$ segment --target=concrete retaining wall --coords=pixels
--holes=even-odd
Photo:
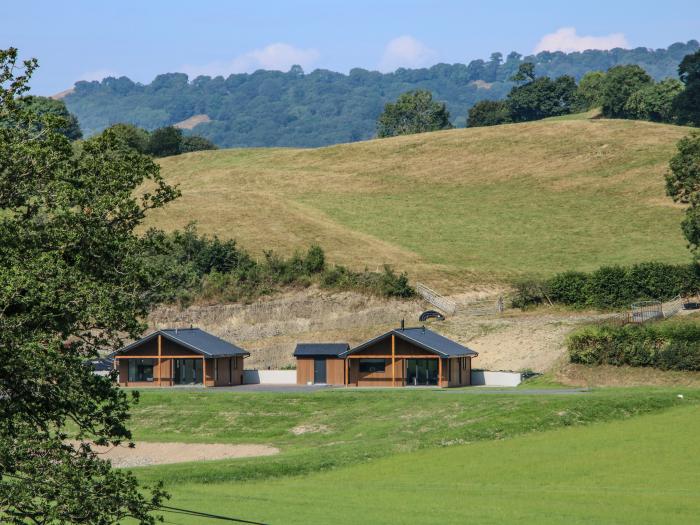
[[[518,372],[484,371],[486,370],[472,370],[471,375],[471,384],[477,386],[488,386],[511,387],[519,385],[522,381],[522,374]]]
[[[244,370],[243,384],[296,384],[296,370]]]

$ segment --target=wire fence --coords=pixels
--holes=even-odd
[[[599,324],[615,324],[619,325],[632,324],[639,324],[652,321],[671,318],[676,315],[682,310],[694,299],[700,303],[700,298],[698,295],[685,297],[678,295],[667,302],[655,301],[645,301],[634,303],[631,305],[629,310],[609,315],[598,320]]]

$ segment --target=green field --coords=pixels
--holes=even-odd
[[[270,247],[287,254],[317,241],[327,250],[331,260],[359,268],[374,268],[386,262],[409,272],[412,277],[444,286],[508,279],[522,275],[547,275],[567,269],[591,270],[602,264],[621,264],[652,260],[683,263],[689,258],[679,227],[682,211],[665,196],[663,176],[678,139],[687,133],[687,128],[635,121],[576,118],[421,134],[314,149],[244,149],[194,153],[161,160],[163,172],[168,180],[181,186],[183,199],[153,213],[149,224],[169,229],[197,220],[201,231],[237,239],[256,254]]]
[[[577,395],[478,395],[448,391],[331,391],[308,394],[278,394],[214,392],[145,392],[133,418],[136,440],[272,444],[282,449],[278,456],[134,469],[143,481],[165,479],[174,506],[269,523],[462,523],[466,520],[480,523],[689,523],[700,510],[700,461],[692,451],[700,425],[700,390],[638,389],[605,389]],[[168,523],[206,523],[202,519],[166,514]],[[302,425],[315,431],[294,435],[291,430]]]

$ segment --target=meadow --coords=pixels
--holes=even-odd
[[[484,128],[460,129],[311,149],[236,149],[194,153],[160,160],[166,180],[181,186],[182,199],[150,215],[149,224],[167,229],[180,228],[195,219],[201,231],[235,239],[257,255],[267,248],[288,254],[317,242],[325,249],[331,261],[360,269],[375,269],[387,262],[413,277],[448,290],[468,283],[501,282],[524,276],[547,276],[563,270],[592,270],[603,264],[626,264],[652,260],[676,263],[689,261],[680,227],[682,209],[665,196],[663,176],[678,140],[688,132],[687,128],[646,122],[582,118],[578,117]]]
[[[173,497],[169,505],[267,523],[414,523],[461,523],[466,519],[480,523],[500,523],[518,520],[527,523],[634,523],[646,516],[646,522],[682,523],[700,509],[700,502],[692,496],[699,486],[700,464],[687,453],[700,426],[700,391],[688,389],[630,388],[595,390],[579,394],[540,395],[521,390],[507,394],[472,394],[457,390],[381,391],[336,390],[293,394],[177,391],[143,392],[132,421],[136,440],[220,443],[266,443],[282,449],[278,456],[170,465],[133,469],[143,481],[164,480]],[[206,523],[199,518],[167,513],[168,523]]]

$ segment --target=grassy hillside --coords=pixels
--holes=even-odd
[[[697,390],[645,388],[641,389],[605,389],[577,395],[541,395],[522,392],[518,395],[493,395],[454,390],[449,392],[430,390],[378,391],[339,390],[295,394],[164,391],[144,391],[133,422],[136,440],[220,443],[266,443],[282,449],[277,456],[151,467],[135,470],[145,482],[164,478],[174,506],[270,523],[356,523],[359,511],[368,523],[463,523],[466,515],[478,523],[522,522],[527,523],[688,523],[699,509],[697,499],[691,497],[700,482],[697,460],[688,455],[700,426]],[[167,514],[169,523],[205,523],[196,519]],[[546,498],[532,497],[544,490]]]
[[[684,524],[694,522],[700,512],[700,500],[696,496],[700,483],[700,462],[697,455],[687,453],[695,446],[694,436],[700,429],[700,410],[695,406],[621,422],[553,431],[503,441],[482,443],[394,456],[377,462],[302,478],[243,484],[183,484],[172,488],[179,506],[190,508],[200,508],[226,515],[272,523],[302,524],[325,523],[460,523],[588,524],[593,523],[637,524],[642,523]],[[183,524],[203,522],[178,515],[167,515],[168,523]]]
[[[151,224],[169,229],[197,220],[202,231],[235,238],[252,251],[271,248],[288,253],[317,241],[328,251],[331,261],[372,269],[386,262],[406,271],[413,277],[444,288],[471,282],[501,280],[528,274],[546,275],[566,269],[591,270],[600,265],[654,260],[680,262],[689,259],[679,227],[682,211],[664,195],[663,177],[677,140],[687,132],[686,128],[642,122],[578,119],[563,119],[488,128],[463,129],[312,149],[242,149],[195,153],[162,160],[163,173],[169,181],[179,184],[183,192],[182,200],[152,214]]]

